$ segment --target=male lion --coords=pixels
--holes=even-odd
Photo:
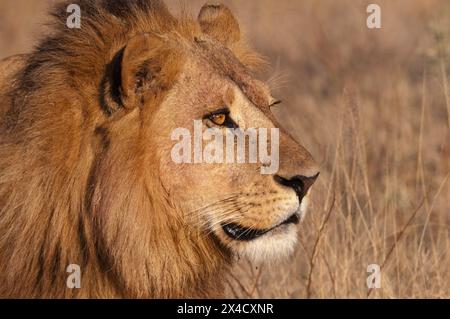
[[[290,253],[296,241],[296,226],[304,213],[307,191],[318,175],[318,169],[309,153],[284,131],[280,131],[280,160],[278,174],[262,175],[257,164],[176,164],[171,157],[172,142],[170,133],[177,128],[193,128],[193,120],[202,120],[204,127],[274,128],[277,124],[269,109],[276,103],[265,84],[255,79],[251,72],[262,60],[243,42],[237,21],[228,8],[221,5],[204,5],[197,19],[172,16],[162,2],[154,0],[78,0],[81,10],[81,29],[66,28],[68,0],[55,7],[53,31],[30,55],[11,59],[1,64],[0,97],[0,297],[82,298],[129,298],[216,297],[221,295],[224,276],[236,255],[246,255],[258,259],[273,258]],[[81,287],[73,289],[67,282],[69,265],[78,265],[81,272]]]

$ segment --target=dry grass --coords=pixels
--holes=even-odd
[[[276,93],[285,103],[276,113],[283,124],[309,148],[322,165],[322,174],[313,194],[312,209],[301,229],[299,247],[294,257],[281,263],[256,267],[245,260],[241,261],[230,279],[230,295],[243,297],[330,298],[396,298],[405,297],[450,298],[450,94],[448,81],[450,62],[450,3],[445,0],[418,0],[376,1],[383,9],[383,30],[368,30],[365,25],[367,1],[334,0],[267,0],[249,1],[226,1],[236,12],[254,46],[268,56],[274,67],[263,75],[276,85]],[[29,49],[46,0],[3,0],[0,4],[0,58]],[[382,268],[382,288],[368,292],[366,281],[368,264],[379,264]],[[192,11],[198,10],[202,1],[188,1]],[[175,0],[169,3],[175,8],[179,1]],[[39,14],[30,18],[30,12]]]

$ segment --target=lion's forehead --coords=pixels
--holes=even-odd
[[[267,85],[261,81],[255,78],[247,67],[241,63],[231,50],[217,43],[211,42],[204,42],[202,41],[197,43],[195,54],[200,57],[202,63],[207,64],[212,70],[220,76],[228,79],[235,83],[247,98],[251,102],[256,106],[262,109],[268,109],[270,102],[270,91]]]

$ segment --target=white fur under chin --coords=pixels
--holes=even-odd
[[[246,243],[241,247],[238,248],[239,254],[247,257],[252,261],[256,263],[269,262],[275,261],[281,258],[285,258],[291,255],[295,248],[297,241],[297,227],[294,225],[289,225],[287,229],[283,229],[280,233],[267,234],[255,240]]]
[[[256,263],[264,263],[277,261],[277,260],[288,257],[293,254],[298,240],[298,225],[286,225],[281,229],[277,229],[255,240],[246,243],[241,247],[238,248],[239,254],[247,257],[252,261]],[[306,215],[309,203],[309,199],[305,197],[302,202],[300,209],[301,221],[303,221]]]

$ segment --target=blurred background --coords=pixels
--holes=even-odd
[[[252,46],[266,56],[271,65],[259,75],[272,85],[275,96],[284,102],[275,112],[282,124],[311,151],[322,167],[322,174],[312,194],[312,207],[300,231],[299,245],[294,257],[280,263],[256,265],[242,259],[229,275],[228,293],[230,297],[265,298],[399,298],[403,297],[450,298],[450,91],[449,85],[450,59],[450,2],[443,0],[398,0],[394,1],[326,0],[222,0],[234,11]],[[46,11],[53,0],[0,0],[0,59],[15,54],[28,52],[45,33]],[[381,6],[382,29],[368,30],[366,7],[374,2]],[[381,268],[381,288],[370,291],[367,285],[367,266],[377,263]],[[166,1],[175,13],[183,6],[195,16],[205,0],[182,1]]]

